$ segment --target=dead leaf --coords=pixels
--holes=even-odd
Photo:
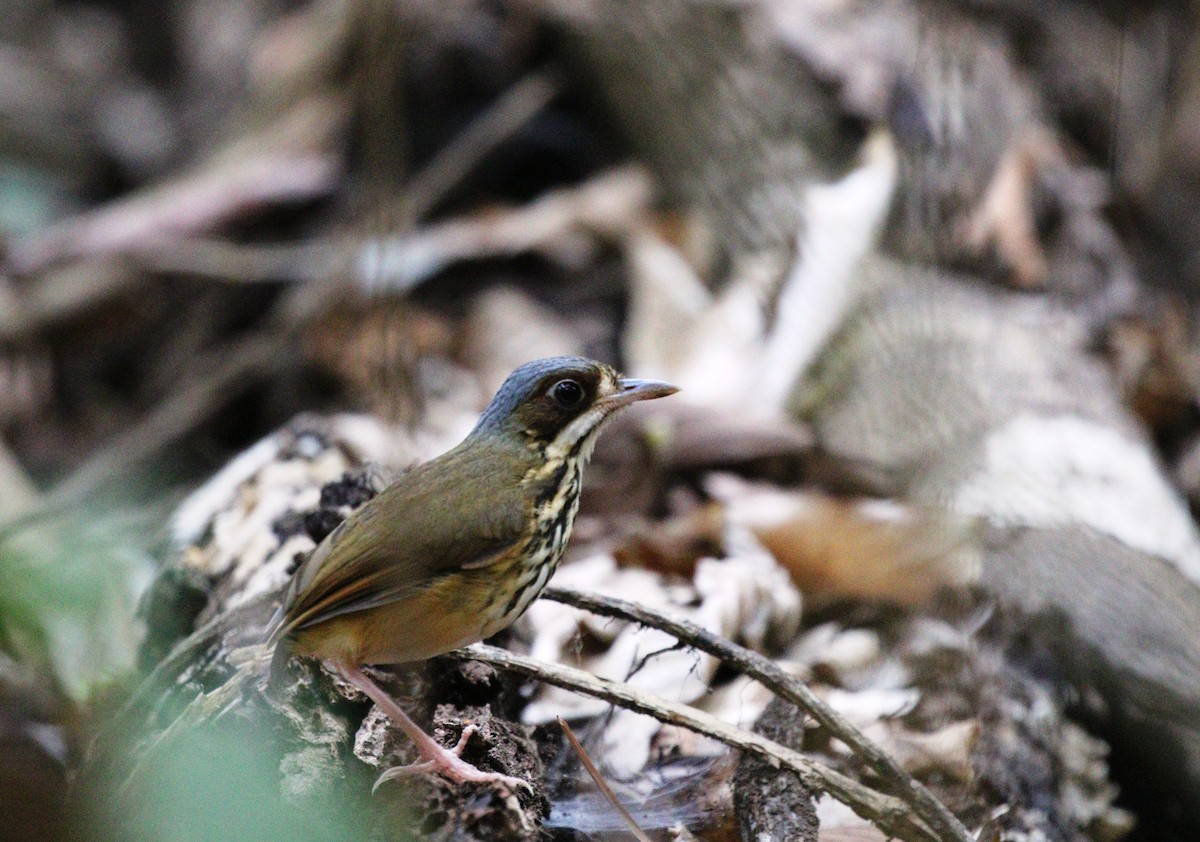
[[[970,780],[974,774],[970,756],[982,727],[977,720],[971,719],[952,723],[930,733],[912,730],[899,721],[880,721],[864,727],[864,733],[898,762],[907,771],[915,775],[934,772],[965,782]]]
[[[1043,286],[1050,271],[1037,229],[1035,190],[1040,170],[1062,160],[1062,152],[1057,143],[1045,133],[1028,132],[1007,149],[1001,158],[974,213],[967,221],[964,239],[967,247],[981,253],[993,247],[1003,266],[1010,270],[1011,283],[1018,288],[1029,289]]]
[[[563,565],[552,579],[552,584],[628,599],[690,620],[707,629],[757,649],[780,645],[794,636],[800,620],[800,596],[777,565],[748,532],[726,536],[727,559],[701,559],[690,579],[621,566],[609,555],[597,554]],[[534,602],[516,627],[532,639],[530,654],[540,659],[578,665],[599,676],[628,681],[639,688],[688,703],[704,696],[720,662],[711,656],[680,646],[674,637],[663,632],[596,616],[558,603],[540,600]],[[661,728],[659,721],[618,709],[603,733],[603,743],[590,747],[596,760],[620,776],[640,771],[650,757],[651,741]],[[524,722],[536,723],[598,715],[608,709],[607,703],[551,687],[543,687],[523,712]]]
[[[942,587],[963,587],[976,579],[981,563],[975,520],[939,510],[921,508],[886,500],[843,500],[815,491],[788,491],[764,485],[753,485],[728,475],[712,475],[705,485],[711,495],[725,504],[729,522],[749,528],[789,572],[806,596],[867,598],[914,605],[926,601]]]

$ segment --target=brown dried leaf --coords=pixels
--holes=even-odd
[[[1176,301],[1152,315],[1126,318],[1112,325],[1107,337],[1107,355],[1113,367],[1118,385],[1132,409],[1150,428],[1160,433],[1173,431],[1183,426],[1191,426],[1191,413],[1200,394],[1200,352],[1190,335],[1191,327],[1185,308]]]
[[[819,825],[818,842],[887,842],[891,838],[876,827],[852,812],[850,808],[826,795],[822,795],[816,802]]]
[[[980,550],[973,520],[940,510],[919,508],[885,500],[847,501],[814,491],[787,491],[763,485],[754,486],[727,475],[713,475],[707,483],[710,494],[725,503],[729,522],[749,528],[787,570],[805,595],[866,598],[913,604],[922,603],[943,587],[960,587],[975,581],[980,567]]]
[[[1056,142],[1045,133],[1027,133],[1004,152],[974,212],[966,222],[964,239],[967,248],[982,254],[993,248],[1002,263],[1010,272],[1010,280],[1014,286],[1027,289],[1043,286],[1049,271],[1048,262],[1037,231],[1035,192],[1039,171],[1050,167],[1062,160],[1062,151]]]
[[[880,721],[864,728],[864,732],[886,752],[898,761],[905,770],[915,775],[933,771],[965,782],[970,780],[974,774],[971,762],[971,755],[982,726],[977,720],[971,719],[952,723],[932,732],[913,731],[897,721]]]
[[[352,406],[372,412],[388,420],[412,423],[421,413],[423,397],[414,373],[415,361],[423,359],[447,359],[453,344],[453,330],[447,320],[432,312],[419,308],[397,296],[362,296],[344,295],[336,307],[313,323],[306,333],[306,351],[310,359],[341,383]],[[484,396],[472,389],[464,408],[473,408]]]
[[[662,522],[637,528],[623,543],[614,549],[614,556],[620,566],[634,566],[665,573],[691,576],[700,558],[720,555],[724,530],[724,513],[719,505],[710,504]]]

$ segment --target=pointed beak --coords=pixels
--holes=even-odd
[[[612,409],[616,409],[638,401],[656,399],[673,394],[679,391],[678,387],[668,383],[656,381],[627,378],[621,378],[618,384],[618,390],[613,394],[603,398],[603,402]]]

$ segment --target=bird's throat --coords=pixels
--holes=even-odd
[[[541,592],[557,568],[569,540],[579,505],[583,469],[585,460],[586,437],[579,440],[574,451],[558,456],[552,456],[527,474],[526,480],[537,490],[533,496],[533,527],[521,556],[520,569],[514,571],[514,586],[502,612],[504,626],[516,620]]]

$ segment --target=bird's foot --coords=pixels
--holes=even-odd
[[[430,772],[438,773],[456,783],[475,782],[499,783],[511,790],[524,788],[532,792],[533,786],[524,779],[495,772],[485,772],[460,758],[471,736],[477,731],[476,725],[468,725],[453,748],[436,747],[423,754],[423,760],[408,765],[393,767],[383,772],[372,787],[373,794],[384,782]]]

